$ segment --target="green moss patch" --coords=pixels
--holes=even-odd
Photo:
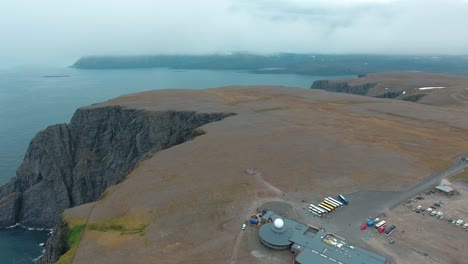
[[[55,263],[58,264],[68,264],[72,263],[73,258],[75,254],[77,248],[80,242],[82,236],[86,228],[86,224],[80,224],[82,225],[77,225],[73,227],[68,237],[68,244],[70,248],[65,254],[61,256],[59,260]]]
[[[100,222],[89,225],[89,229],[92,230],[102,232],[119,232],[121,235],[134,234],[143,236],[145,234],[145,230],[148,225],[141,223],[137,224],[132,221],[128,221],[128,219],[115,218],[109,219],[105,221]]]

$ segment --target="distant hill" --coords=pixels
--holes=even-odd
[[[82,69],[117,69],[140,68],[152,68],[199,69],[222,70],[244,70],[255,73],[281,73],[338,75],[345,74],[360,74],[387,71],[419,71],[468,75],[468,56],[397,56],[375,55],[323,55],[284,53],[273,55],[261,55],[245,53],[235,53],[224,55],[159,55],[137,56],[84,56],[74,63],[71,67]]]
[[[311,89],[319,89],[334,92],[355,94],[381,98],[389,98],[415,102],[431,105],[449,107],[467,110],[468,104],[468,77],[441,74],[406,72],[387,72],[385,73],[374,73],[366,75],[360,75],[359,78],[349,78],[325,80],[317,80],[311,85]]]

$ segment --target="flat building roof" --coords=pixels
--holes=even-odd
[[[440,185],[441,186],[436,186],[435,188],[440,191],[447,193],[453,192],[453,188],[452,188],[448,186]]]
[[[266,220],[274,220],[280,217],[284,222],[284,231],[280,231],[275,229],[272,222],[267,223],[262,226],[259,231],[259,235],[262,241],[266,242],[268,246],[273,246],[284,247],[286,240],[294,247],[302,248],[302,250],[296,257],[295,264],[326,264],[330,263],[337,264],[383,264],[387,261],[385,257],[352,245],[333,235],[329,234],[277,214],[271,211],[267,211],[262,217]],[[275,243],[279,243],[277,246]]]

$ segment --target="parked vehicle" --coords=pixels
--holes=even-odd
[[[319,205],[323,205],[321,206],[328,208],[330,211],[328,212],[333,212],[331,211],[336,210],[334,209],[336,208],[324,202],[320,202]]]
[[[241,229],[244,230],[246,229],[246,224],[245,223],[243,224]]]
[[[361,230],[365,230],[367,228],[367,224],[363,224],[362,226],[361,224]]]
[[[378,230],[379,233],[383,233],[385,230],[385,226],[381,226]]]
[[[437,211],[433,210],[430,214],[431,216],[435,216],[437,213]]]
[[[376,223],[372,220],[371,220],[367,222],[367,226],[370,227],[371,227]]]
[[[343,195],[339,195],[338,198],[346,205],[348,205],[349,202],[348,201]]]
[[[324,202],[326,202],[326,203],[335,207],[335,209],[339,209],[341,206],[341,205],[333,201],[328,198],[324,198]]]
[[[465,223],[463,226],[464,229],[467,229],[468,227],[468,223]]]
[[[457,220],[455,224],[457,225],[455,226],[461,226],[459,225],[463,224],[464,221],[462,219],[458,219],[460,220]]]
[[[430,208],[428,208],[425,210],[430,213],[434,210],[433,209],[429,207]]]
[[[331,197],[328,197],[326,198],[340,205],[340,206],[344,206],[342,205],[344,204],[339,201]]]
[[[324,202],[320,202],[324,205],[327,206],[333,210],[339,209],[337,208],[340,206],[331,203],[327,201],[322,201]]]
[[[396,225],[393,225],[391,226],[385,231],[385,235],[388,236],[396,229]]]
[[[315,215],[320,217],[321,215],[322,217],[322,212],[315,209],[311,207],[309,207],[308,210],[309,212]]]
[[[256,225],[259,223],[258,219],[254,218],[251,218],[250,221],[251,224]]]
[[[327,213],[329,212],[319,207],[312,204],[310,204],[309,207],[309,209],[315,209],[315,211],[317,211],[321,213],[322,215]]]
[[[329,213],[333,211],[329,208],[325,206],[323,206],[320,202],[318,205],[319,209],[320,208],[328,212]]]
[[[375,225],[375,228],[378,229],[381,227],[385,226],[386,222],[387,221],[383,220],[381,221]]]

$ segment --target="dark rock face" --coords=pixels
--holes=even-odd
[[[401,95],[403,93],[400,91],[396,92],[388,92],[381,94],[380,94],[375,97],[380,98],[395,98]]]
[[[18,222],[26,226],[41,227],[52,227],[59,222],[59,215],[65,209],[99,199],[106,188],[120,182],[146,155],[184,142],[192,138],[197,127],[234,115],[230,113],[204,113],[168,111],[152,112],[124,109],[120,107],[104,107],[93,109],[78,109],[70,123],[51,126],[38,133],[30,144],[23,162],[17,171],[17,176],[0,188],[0,226],[9,226]]]
[[[36,262],[36,264],[45,264],[54,263],[64,254],[69,250],[68,238],[71,231],[68,226],[65,222],[61,221],[54,229],[54,233],[52,235],[47,241],[45,248],[45,254],[39,258]]]
[[[359,85],[350,86],[348,83],[344,82],[331,82],[327,80],[316,80],[318,81],[314,81],[310,88],[313,89],[318,89],[325,90],[331,92],[347,93],[361,95],[367,95],[368,91],[373,88],[378,84],[374,83],[367,83]]]
[[[423,97],[427,95],[425,94],[416,94],[408,96],[407,96],[403,98],[402,99],[402,100],[407,101],[416,102]]]

